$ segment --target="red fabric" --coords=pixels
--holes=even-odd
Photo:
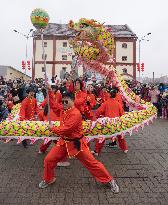
[[[53,91],[49,91],[49,95],[50,107],[52,108],[53,107],[55,103],[62,103],[62,96],[60,92],[61,91],[57,91],[55,94]],[[45,100],[40,104],[40,106],[45,107],[45,106],[47,103],[47,98],[43,99]]]
[[[53,91],[49,91],[49,99],[50,107],[55,113],[57,117],[60,117],[60,113],[63,108],[62,103],[62,96],[60,92],[61,91],[57,91],[55,94]],[[43,99],[45,100],[39,105],[43,107],[47,104],[47,98]]]
[[[91,93],[92,94],[87,94],[85,105],[84,110],[84,114],[86,118],[86,119],[91,120],[95,120],[95,118],[93,110],[92,111],[93,107],[97,104],[96,103],[95,95]],[[90,105],[87,105],[86,102],[89,101],[90,103]]]
[[[106,90],[105,92],[101,91],[100,92],[99,98],[103,99],[102,100],[102,102],[103,102],[107,101],[110,97],[110,95]]]
[[[41,101],[41,104],[39,106],[44,108],[47,103],[47,99],[46,97],[43,101],[42,103]]]
[[[122,106],[123,107],[122,95],[118,92],[116,95],[115,99],[119,102]]]
[[[72,81],[70,82],[67,81],[66,84],[67,91],[73,93],[74,91],[74,85]]]
[[[110,182],[113,178],[106,169],[103,164],[96,160],[91,153],[88,148],[86,142],[84,147],[83,145],[83,150],[76,155],[76,158],[80,160],[80,161],[88,170],[96,179],[98,181],[102,183],[106,183]],[[59,162],[63,159],[68,155],[67,151],[66,144],[60,146],[56,145],[54,146],[45,158],[44,161],[44,172],[43,179],[47,182],[48,182],[52,181],[55,176],[55,172],[54,169],[58,162]]]
[[[53,127],[52,131],[58,135],[58,136],[63,137],[59,140],[60,141],[56,144],[60,145],[60,146],[65,144],[66,143],[67,151],[69,156],[75,156],[79,151],[75,148],[74,147],[74,142],[72,141],[68,141],[67,143],[66,141],[62,139],[63,138],[68,138],[70,139],[79,138],[83,135],[82,118],[80,113],[78,109],[74,107],[62,113],[61,112],[60,121],[60,127]]]
[[[77,109],[82,113],[80,114],[84,114],[84,109],[86,108],[84,108],[86,101],[87,93],[84,91],[78,91],[80,92],[76,92],[75,95],[75,99],[74,104]]]
[[[118,135],[117,138],[119,146],[122,151],[128,150],[128,146],[124,136],[123,137],[120,135]]]
[[[40,145],[40,151],[44,153],[46,152],[46,151],[49,147],[52,142],[52,141],[47,142],[49,143],[44,144],[44,143]],[[56,142],[57,142],[57,141],[56,140]]]
[[[97,118],[101,116],[112,118],[119,117],[123,115],[124,113],[124,111],[120,103],[117,102],[117,100],[111,98],[105,102],[98,108],[96,112],[96,116]]]
[[[20,116],[20,120],[35,120],[34,116],[36,113],[37,115],[39,111],[38,108],[36,99],[34,98],[31,99],[27,97],[28,98],[26,98],[22,101],[19,115]]]
[[[66,111],[62,111],[60,117],[60,126],[58,127],[53,127],[53,130],[57,135],[65,137],[72,139],[75,138],[79,138],[83,135],[82,126],[82,118],[80,113],[78,109],[74,107],[72,107]]]
[[[101,151],[105,143],[105,140],[101,143],[100,144],[98,139],[96,139],[95,142],[96,142],[95,145],[95,152],[99,154]]]
[[[122,116],[124,113],[123,107],[122,107],[121,103],[120,103],[115,99],[110,98],[110,99],[105,102],[97,109],[96,113],[96,117],[100,117],[100,116],[113,118]],[[120,135],[118,136],[117,137],[117,141],[118,139],[119,146],[123,151],[128,149],[128,147],[125,138],[122,139]],[[102,143],[99,143],[99,140],[96,140],[95,149],[96,152],[99,153],[100,153],[102,149],[105,142],[104,140]]]
[[[50,117],[51,121],[59,121],[60,120],[60,116],[59,118],[51,108],[50,110]],[[43,110],[38,113],[38,117],[40,121],[48,121],[48,115],[45,116],[44,114],[44,110]]]
[[[7,101],[6,103],[9,110],[11,110],[14,105],[12,101]]]

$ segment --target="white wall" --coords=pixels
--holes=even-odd
[[[127,73],[131,75],[133,75],[133,65],[126,65],[128,66],[123,65],[125,66],[117,65],[116,68],[119,73],[119,74],[123,74],[123,69],[126,68],[127,69]]]
[[[66,67],[67,69],[66,70],[69,74],[71,70],[71,66],[69,63],[68,65],[64,64],[56,64],[55,67],[55,76],[56,74],[59,78],[60,76],[60,72],[62,69],[62,67]],[[78,74],[79,76],[83,75],[83,67],[81,66],[79,66],[78,70]]]
[[[133,63],[133,42],[121,42],[117,41],[116,44],[116,62],[121,63]],[[69,47],[69,45],[68,40],[56,40],[56,55],[55,60],[58,61],[62,61],[62,55],[67,55],[67,60],[65,61],[72,61],[72,55],[74,55],[73,49]],[[47,47],[45,47],[45,52],[47,55],[47,61],[53,61],[53,40],[46,40],[43,42],[47,42]],[[36,40],[36,49],[35,60],[38,61],[42,61],[42,47],[41,40]],[[55,74],[59,76],[60,76],[60,70],[63,68],[61,67],[65,67],[67,68],[67,72],[70,72],[71,68],[71,64],[67,65],[63,63],[61,64],[56,64],[55,67]],[[42,73],[42,69],[43,65],[41,64],[35,64],[35,78],[39,78],[44,77],[44,73]],[[122,68],[126,68],[128,72],[128,74],[133,75],[133,65],[129,65],[125,66],[117,66],[117,69],[121,75],[123,72]],[[51,64],[47,64],[47,73],[50,77],[51,79],[52,73],[52,66]],[[79,76],[82,75],[83,75],[83,66],[79,67],[78,72]],[[122,61],[122,56],[127,56],[127,61]],[[127,43],[127,48],[122,48],[122,45],[123,43]],[[63,47],[63,42],[67,42],[67,47]]]
[[[121,64],[121,62],[126,63],[133,63],[133,42],[122,42],[116,41],[116,62],[120,62]],[[122,56],[127,56],[127,61],[122,61]],[[127,48],[122,48],[122,45],[123,43],[127,43]]]
[[[35,64],[35,78],[44,78],[44,72],[42,72],[42,67],[44,67],[44,65],[42,64]],[[47,76],[48,76],[50,80],[52,77],[52,64],[47,64],[46,67]]]
[[[56,60],[58,61],[62,61],[62,55],[67,55],[67,61],[72,61],[72,55],[74,55],[73,49],[69,47],[69,45],[68,40],[56,40]],[[63,47],[63,42],[67,42],[67,47]]]
[[[47,47],[43,48],[45,49],[45,54],[47,54],[47,56],[46,60],[48,61],[52,61],[53,59],[53,40],[44,40],[44,42],[47,42]],[[35,60],[38,61],[42,61],[42,56],[43,52],[42,45],[42,41],[40,40],[36,40],[36,49]]]

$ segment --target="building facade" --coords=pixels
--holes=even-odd
[[[31,80],[31,77],[27,75],[26,75],[20,71],[10,66],[6,66],[0,65],[0,76],[3,76],[4,79],[9,80],[9,79],[14,80],[21,78],[22,78],[27,81],[27,80]]]
[[[44,32],[44,43],[46,63],[46,67],[47,75],[49,79],[57,75],[58,77],[62,79],[65,73],[71,73],[71,64],[73,63],[73,59],[75,55],[72,48],[69,47],[68,39],[73,37],[76,33],[73,31],[68,29],[68,24],[62,24],[50,23]],[[131,29],[126,25],[106,25],[112,28],[112,34],[115,40],[115,49],[114,54],[115,62],[112,64],[124,78],[129,79],[136,79],[136,42],[137,38],[135,33],[133,33]],[[42,47],[42,43],[39,32],[35,32],[35,36],[33,40],[33,55],[32,78],[44,78],[43,52]],[[81,65],[78,69],[78,76],[83,75],[84,69]]]

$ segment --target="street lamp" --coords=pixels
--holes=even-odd
[[[151,32],[148,33],[140,38],[138,38],[139,46],[139,70],[140,68],[141,63],[140,65],[141,62],[141,42],[145,40],[145,41],[149,41],[150,40],[145,38],[150,35],[151,35]],[[139,82],[140,80],[140,69],[139,71]]]
[[[30,34],[33,30],[34,29],[30,29],[28,34],[27,35],[20,32],[14,29],[13,31],[19,34],[20,35],[21,35],[26,38],[26,53],[25,66],[25,74],[26,76],[27,62],[27,47],[29,38],[33,36],[30,36]]]

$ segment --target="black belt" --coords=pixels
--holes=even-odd
[[[75,138],[73,139],[65,138],[67,139],[63,138],[63,140],[68,141],[73,141],[74,143],[74,147],[79,151],[80,151],[81,145],[80,139],[81,139],[85,136],[83,135],[79,138]]]

